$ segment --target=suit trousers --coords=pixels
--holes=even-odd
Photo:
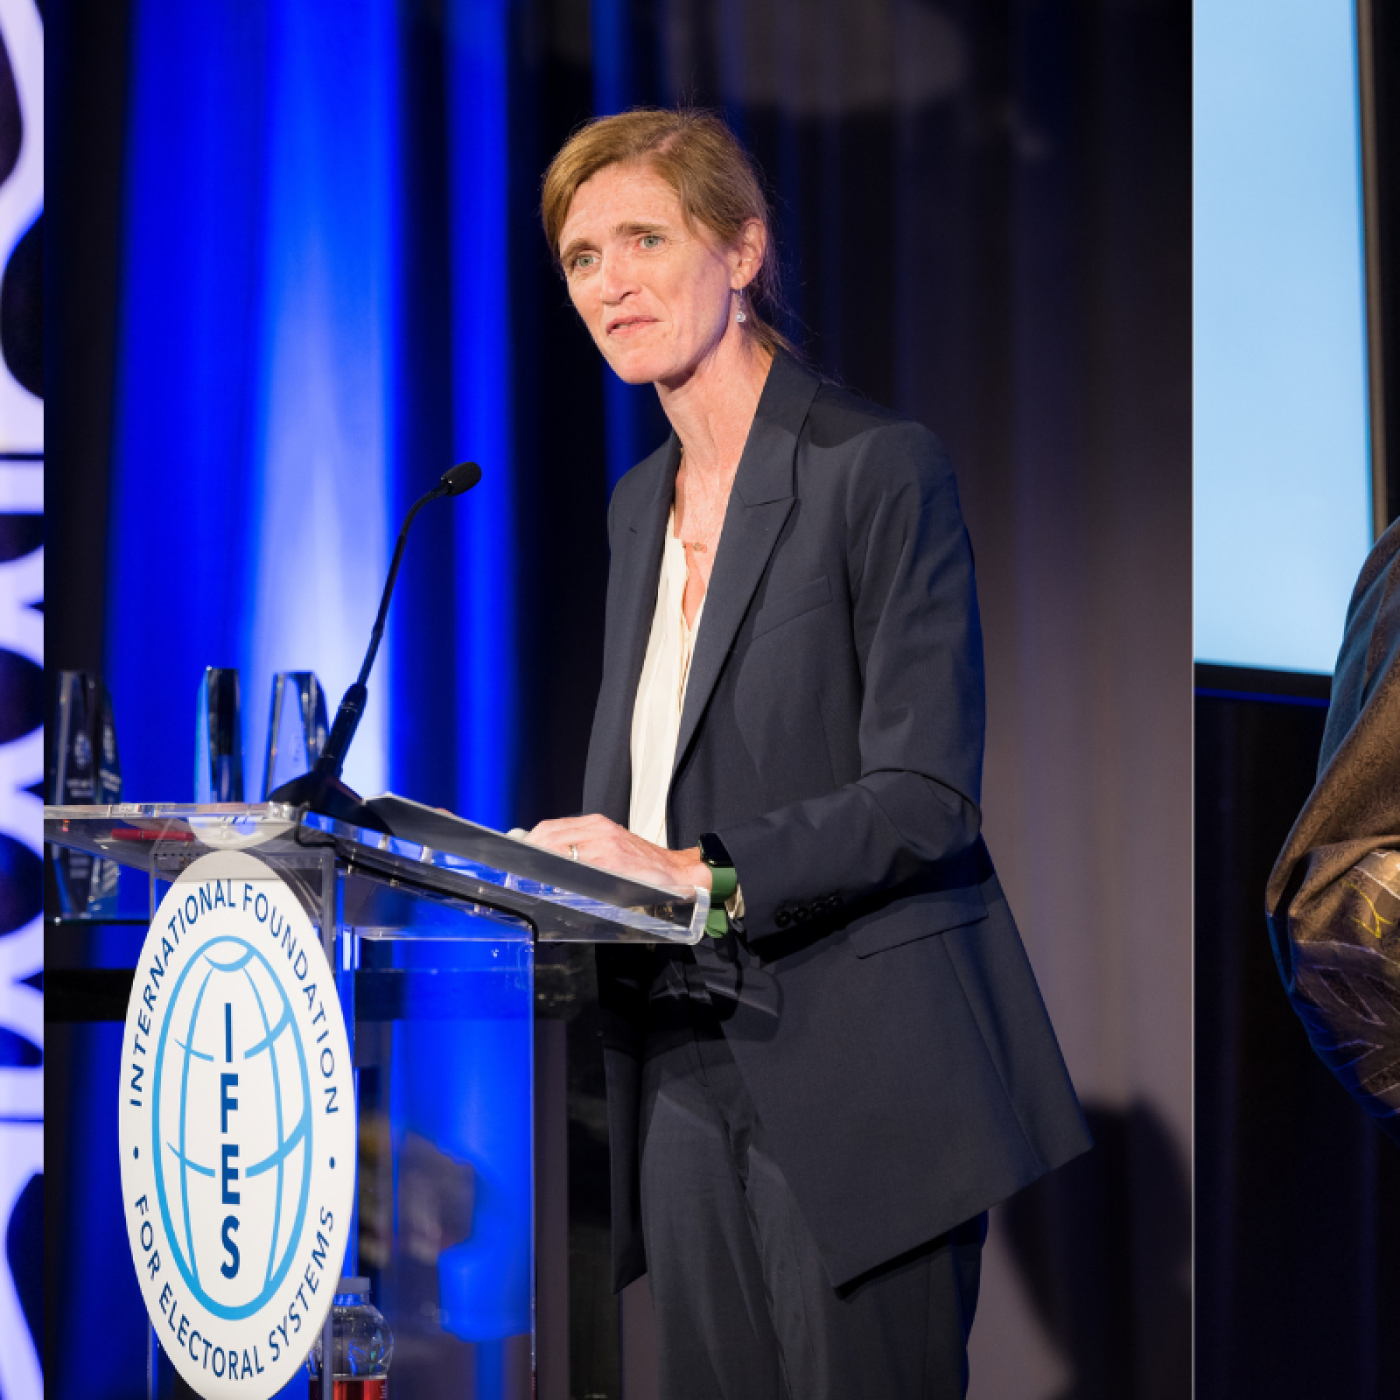
[[[961,1400],[967,1389],[967,1342],[977,1298],[986,1214],[836,1290],[830,1283],[814,1240],[779,1166],[771,1155],[762,1123],[724,1039],[721,1020],[691,965],[652,1001],[642,1078],[640,1183],[642,1223],[657,1327],[661,1400]]]

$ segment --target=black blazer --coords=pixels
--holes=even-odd
[[[1090,1141],[1011,914],[979,834],[984,674],[971,559],[951,472],[940,443],[925,429],[827,385],[782,353],[773,363],[735,479],[692,661],[668,806],[668,835],[677,849],[714,830],[732,853],[747,909],[741,930],[691,952],[725,1017],[725,1036],[836,1286],[964,1221],[1084,1150]],[[620,480],[612,498],[604,673],[588,756],[583,807],[626,825],[630,805],[630,723],[652,616],[680,448],[674,437]],[[612,1155],[615,1286],[646,1272],[638,1209],[639,1077],[646,999],[665,958],[637,946],[599,949]]]

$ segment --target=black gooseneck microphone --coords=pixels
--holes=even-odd
[[[480,482],[482,472],[475,462],[461,462],[444,473],[436,487],[412,504],[399,534],[370,641],[358,678],[344,693],[325,746],[313,769],[276,789],[266,800],[298,807],[305,806],[316,813],[381,832],[389,830],[378,816],[340,779],[344,761],[367,702],[367,681],[381,641],[391,597],[412,522],[421,507],[438,498],[462,495]]]

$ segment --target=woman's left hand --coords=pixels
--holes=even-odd
[[[700,859],[698,847],[683,851],[673,851],[650,843],[601,815],[595,815],[544,821],[531,830],[528,837],[533,843],[565,856],[579,859],[649,885],[687,889],[697,886],[709,888],[712,874]]]

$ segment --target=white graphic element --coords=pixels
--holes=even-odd
[[[0,1395],[6,1400],[41,1400],[43,1387],[41,1367],[8,1269],[0,1266]],[[8,1222],[19,1197],[32,1178],[43,1171],[43,1128],[41,1123],[0,1125],[0,1221]]]
[[[0,748],[0,831],[42,858],[42,800],[26,789],[42,781],[43,772],[43,730],[39,728]],[[24,1037],[43,1051],[43,994],[22,981],[42,969],[42,920],[37,918],[21,930],[0,937],[0,1026]],[[43,618],[36,606],[43,598],[43,551],[38,549],[0,566],[0,648],[24,657],[41,669],[43,665]],[[41,1065],[33,1067],[0,1067],[0,1117],[43,1117],[43,1074]],[[42,467],[0,470],[0,511],[14,513],[42,510]],[[0,1339],[6,1335],[0,1319]]]
[[[335,983],[315,929],[291,888],[266,863],[244,852],[218,850],[193,862],[165,895],[142,949],[126,1018],[119,1088],[119,1133],[123,1198],[129,1241],[144,1300],[158,1340],[183,1378],[206,1400],[265,1400],[296,1376],[328,1312],[342,1265],[354,1195],[357,1131],[350,1051]]]
[[[29,848],[37,856],[42,856],[42,800],[25,789],[41,781],[43,774],[43,729],[39,728],[0,748],[0,830]],[[0,647],[27,659],[42,670],[44,660],[43,616],[36,606],[43,600],[43,549],[39,549],[0,565]]]
[[[0,187],[0,275],[8,266],[13,250],[41,212],[43,197],[43,30],[37,8],[30,0],[0,0],[0,38],[14,79],[21,119],[21,145],[14,169]],[[0,937],[0,1025],[43,1049],[43,995],[22,981],[42,969],[42,920],[40,916],[20,930]],[[42,779],[42,728],[0,749],[0,829],[42,857],[42,803],[24,788]],[[43,619],[34,606],[44,597],[41,551],[0,566],[0,645],[43,667]],[[4,1253],[0,1248],[0,1395],[7,1400],[40,1400],[43,1393],[42,1367]],[[24,1189],[43,1169],[43,1122],[0,1121],[0,1242],[8,1239],[10,1217]],[[0,452],[42,452],[44,422],[42,400],[17,384],[0,354]],[[0,1119],[43,1119],[43,1065],[0,1068]],[[0,464],[0,513],[37,514],[43,510],[43,465]]]
[[[36,606],[43,601],[44,553],[42,547],[0,565],[0,648],[18,653],[39,666],[43,665],[43,616]]]
[[[37,917],[21,929],[0,938],[0,1027],[26,1039],[42,1052],[44,1042],[43,997],[40,991],[24,984],[24,980],[43,968],[43,942],[42,917]],[[0,1066],[0,1120],[14,1118],[41,1120],[43,1115],[43,1065],[33,1066]],[[0,1234],[0,1263],[3,1263],[3,1234]],[[8,1221],[8,1215],[0,1211],[0,1220]],[[4,1129],[0,1128],[0,1143],[4,1142]],[[6,1335],[0,1322],[0,1338]],[[0,1388],[0,1395],[10,1394]]]
[[[42,855],[42,802],[39,796],[24,790],[41,781],[43,774],[43,729],[36,729],[19,739],[0,747],[0,831],[26,846],[37,855]]]
[[[43,512],[43,467],[41,463],[28,464],[0,463],[0,513],[23,513],[38,514]]]
[[[42,211],[44,154],[43,123],[44,97],[42,24],[33,0],[0,0],[0,38],[8,55],[21,115],[21,144],[16,165],[0,189],[0,273],[8,264],[13,250]],[[43,451],[43,401],[16,382],[0,355],[0,451],[14,452]]]

